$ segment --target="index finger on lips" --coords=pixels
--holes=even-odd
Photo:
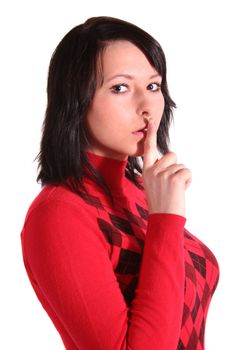
[[[147,133],[144,143],[144,147],[143,166],[144,170],[149,168],[154,165],[154,164],[158,158],[157,143],[157,132],[155,122],[154,122],[151,120],[148,122]]]

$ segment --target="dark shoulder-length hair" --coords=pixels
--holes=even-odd
[[[53,53],[49,68],[47,90],[47,107],[43,127],[40,151],[37,157],[39,173],[37,179],[42,185],[66,183],[71,189],[83,197],[85,196],[84,176],[90,178],[98,184],[111,196],[111,192],[98,172],[88,160],[86,153],[88,146],[88,139],[84,120],[89,106],[93,98],[97,85],[98,66],[101,53],[108,43],[117,40],[127,40],[137,46],[145,55],[151,64],[162,77],[161,89],[165,102],[165,107],[157,134],[157,142],[159,151],[164,155],[169,149],[169,127],[173,116],[172,112],[175,105],[169,94],[166,78],[166,62],[164,53],[159,43],[150,35],[135,25],[119,19],[110,17],[94,17],[89,19],[84,23],[75,27],[65,35]],[[126,169],[126,175],[136,186],[141,187],[137,173],[143,173],[137,157],[129,157]]]

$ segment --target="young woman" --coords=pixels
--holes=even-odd
[[[178,164],[176,155],[168,150],[169,137],[168,132],[175,104],[169,95],[166,79],[166,64],[164,54],[158,42],[145,32],[134,25],[118,19],[107,17],[95,17],[74,28],[65,36],[56,49],[51,60],[48,79],[48,102],[39,157],[39,176],[43,188],[29,209],[21,235],[24,261],[29,278],[36,294],[61,336],[67,350],[173,350],[180,349],[203,350],[205,323],[209,304],[218,280],[218,263],[208,248],[184,228],[185,220],[185,191],[191,182],[191,172],[182,164]]]

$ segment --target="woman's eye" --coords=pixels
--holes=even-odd
[[[111,89],[113,92],[114,93],[122,93],[126,92],[128,87],[127,86],[126,84],[119,84],[112,86]]]
[[[160,90],[161,86],[159,83],[152,83],[148,85],[147,89],[152,91],[156,91]]]

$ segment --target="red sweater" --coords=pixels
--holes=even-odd
[[[203,350],[205,323],[210,300],[218,280],[218,263],[208,248],[184,228],[185,218],[174,214],[147,214],[145,193],[125,177],[126,162],[102,157],[89,154],[90,160],[101,173],[111,188],[115,204],[112,205],[105,193],[95,184],[89,180],[84,180],[89,194],[84,199],[70,191],[64,186],[45,186],[32,204],[27,215],[21,236],[24,262],[30,281],[39,300],[53,322],[61,337],[67,350]]]

